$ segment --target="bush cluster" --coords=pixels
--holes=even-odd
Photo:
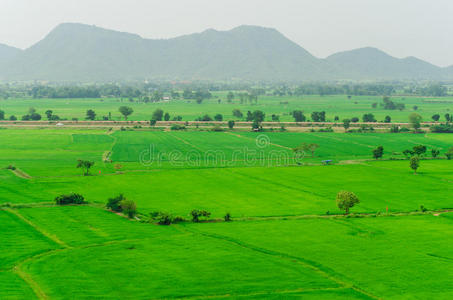
[[[65,205],[76,204],[78,205],[87,203],[82,195],[75,193],[70,193],[72,194],[62,195],[61,195],[55,198],[56,204],[59,205]]]

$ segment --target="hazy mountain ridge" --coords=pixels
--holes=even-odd
[[[135,34],[120,32],[82,24],[66,23],[58,26],[42,40],[24,51],[0,45],[0,78],[7,80],[95,81],[160,79],[202,79],[225,80],[229,79],[262,80],[289,80],[293,81],[347,79],[359,80],[366,79],[440,79],[453,78],[453,66],[449,68],[441,68],[413,57],[401,59],[395,58],[375,48],[365,48],[337,53],[325,59],[316,58],[303,48],[290,40],[275,29],[252,26],[241,26],[228,31],[218,31],[211,28],[203,32],[170,39],[144,39]]]
[[[23,52],[23,50],[6,45],[2,44],[0,44],[0,68],[4,67],[7,64],[13,60]]]

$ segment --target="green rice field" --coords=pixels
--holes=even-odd
[[[453,160],[447,160],[444,154],[453,144],[453,134],[371,133],[339,133],[163,131],[143,129],[130,131],[91,129],[48,128],[20,129],[0,129],[0,299],[346,299],[452,299],[453,292]],[[105,209],[107,199],[122,193],[137,204],[137,218],[131,219]],[[361,201],[346,215],[336,206],[335,197],[340,190],[353,191]],[[428,149],[415,175],[402,151],[423,144]],[[165,212],[186,220],[169,226],[158,225],[147,218],[151,212]],[[82,194],[88,203],[84,205],[56,206],[55,197],[73,192]],[[296,156],[292,149],[302,143],[315,143],[320,146],[315,152]],[[211,212],[210,221],[195,223],[190,221],[190,212],[195,209]],[[82,170],[76,168],[78,159],[94,161],[89,176],[82,176]],[[382,144],[385,156],[378,160],[373,159],[371,151]],[[440,150],[439,158],[431,158],[431,149]],[[108,110],[109,100],[95,104]],[[231,223],[223,220],[228,212],[232,218]],[[217,105],[205,103],[206,108]]]
[[[36,108],[37,112],[44,116],[44,112],[50,109],[61,118],[71,119],[76,118],[84,120],[87,109],[93,109],[96,113],[99,120],[104,116],[108,116],[110,111],[113,120],[122,120],[121,115],[118,111],[119,107],[125,105],[132,107],[134,111],[129,120],[151,120],[153,111],[159,108],[169,113],[171,117],[181,116],[184,121],[191,121],[207,113],[212,117],[217,114],[222,114],[225,120],[238,119],[231,114],[233,109],[240,109],[245,115],[247,111],[261,110],[266,113],[266,120],[270,121],[272,114],[278,115],[281,121],[294,121],[290,114],[293,110],[303,110],[308,119],[313,111],[325,111],[327,121],[334,121],[335,116],[338,116],[340,121],[344,119],[356,117],[360,118],[366,113],[373,113],[378,121],[383,121],[388,114],[395,122],[407,122],[409,113],[413,112],[413,107],[417,105],[417,111],[427,122],[432,121],[431,116],[439,113],[442,122],[444,114],[453,112],[453,99],[444,97],[440,98],[420,97],[392,97],[393,101],[405,104],[406,109],[402,111],[396,110],[385,110],[378,105],[377,108],[372,108],[372,103],[382,103],[382,96],[353,96],[350,100],[344,95],[322,96],[317,95],[307,96],[287,96],[283,97],[269,96],[260,96],[257,104],[241,103],[237,98],[230,103],[226,102],[226,92],[213,93],[214,99],[205,100],[202,104],[198,104],[193,100],[176,100],[154,103],[130,102],[126,99],[107,98],[97,99],[8,99],[0,100],[0,109],[4,110],[7,117],[14,115],[19,118],[23,115],[27,114],[30,107]]]

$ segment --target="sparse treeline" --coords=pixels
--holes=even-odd
[[[156,102],[168,97],[174,99],[193,99],[200,103],[204,100],[212,97],[211,92],[226,91],[232,91],[245,102],[255,101],[256,97],[261,95],[284,96],[322,95],[345,95],[352,96],[367,95],[371,96],[382,95],[408,95],[441,97],[450,95],[447,83],[401,83],[397,82],[385,83],[315,83],[293,84],[243,83],[233,83],[183,82],[179,83],[171,82],[163,83],[139,83],[105,84],[80,85],[74,84],[59,85],[53,84],[6,84],[0,85],[0,98],[92,98],[111,97],[133,99],[145,102]]]

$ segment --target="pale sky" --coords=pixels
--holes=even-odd
[[[322,58],[336,52],[369,46],[379,48],[396,57],[415,56],[440,66],[453,65],[453,0],[0,0],[0,43],[21,48],[27,48],[41,39],[59,23],[68,22],[79,22],[121,31],[135,33],[145,38],[166,38],[203,31],[208,28],[227,30],[243,24],[256,25],[275,28],[316,56]]]

